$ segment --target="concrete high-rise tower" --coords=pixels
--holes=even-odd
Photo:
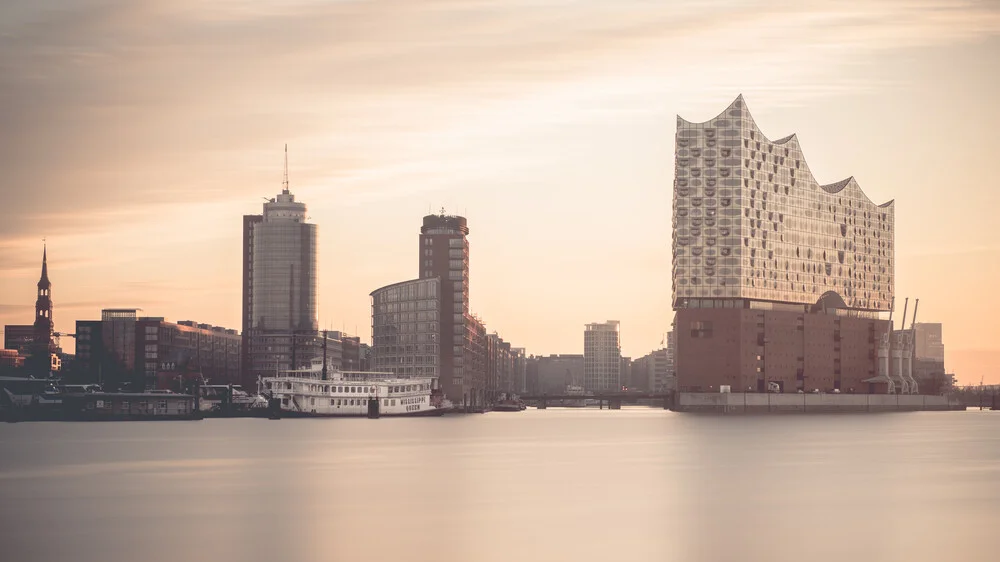
[[[262,215],[244,215],[244,279],[243,302],[245,357],[243,383],[250,386],[261,374],[272,374],[277,370],[288,369],[308,363],[317,348],[315,340],[318,334],[316,279],[317,275],[316,260],[317,226],[306,222],[306,204],[296,201],[288,186],[286,147],[285,176],[281,193],[264,203]]]

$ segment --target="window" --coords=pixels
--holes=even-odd
[[[162,409],[166,409],[167,407],[167,401],[165,400],[159,400],[157,406],[158,408]]]
[[[691,338],[712,338],[713,324],[709,321],[700,321],[698,322],[691,322]]]
[[[125,400],[124,399],[121,403],[121,408],[124,409],[128,409],[130,408],[130,404],[129,401]]]

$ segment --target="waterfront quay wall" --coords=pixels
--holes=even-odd
[[[944,396],[865,394],[789,394],[767,393],[679,393],[673,409],[679,412],[719,413],[726,414],[789,413],[838,413],[861,412],[930,411],[964,410],[958,401]]]

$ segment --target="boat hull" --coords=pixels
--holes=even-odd
[[[523,410],[520,405],[514,404],[510,405],[500,404],[502,405],[497,405],[492,408],[492,411],[499,412],[519,412]]]
[[[286,410],[282,409],[280,412],[280,417],[285,418],[365,418],[369,417],[367,413],[363,412],[359,413],[340,413],[310,412],[294,410]],[[402,417],[428,417],[441,416],[445,414],[447,410],[439,408],[409,412],[389,413],[380,413],[378,417],[387,417],[391,418]]]

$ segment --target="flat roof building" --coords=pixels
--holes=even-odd
[[[588,391],[620,391],[622,386],[621,372],[622,362],[619,334],[619,321],[612,320],[602,323],[590,323],[585,326],[584,337],[584,388]]]
[[[241,337],[237,331],[192,321],[168,322],[163,317],[144,317],[138,315],[138,309],[103,309],[101,320],[76,321],[78,371],[84,379],[75,382],[104,383],[108,390],[127,389],[139,391],[156,388],[158,374],[162,372],[195,372],[208,382],[219,384],[240,384]]]

